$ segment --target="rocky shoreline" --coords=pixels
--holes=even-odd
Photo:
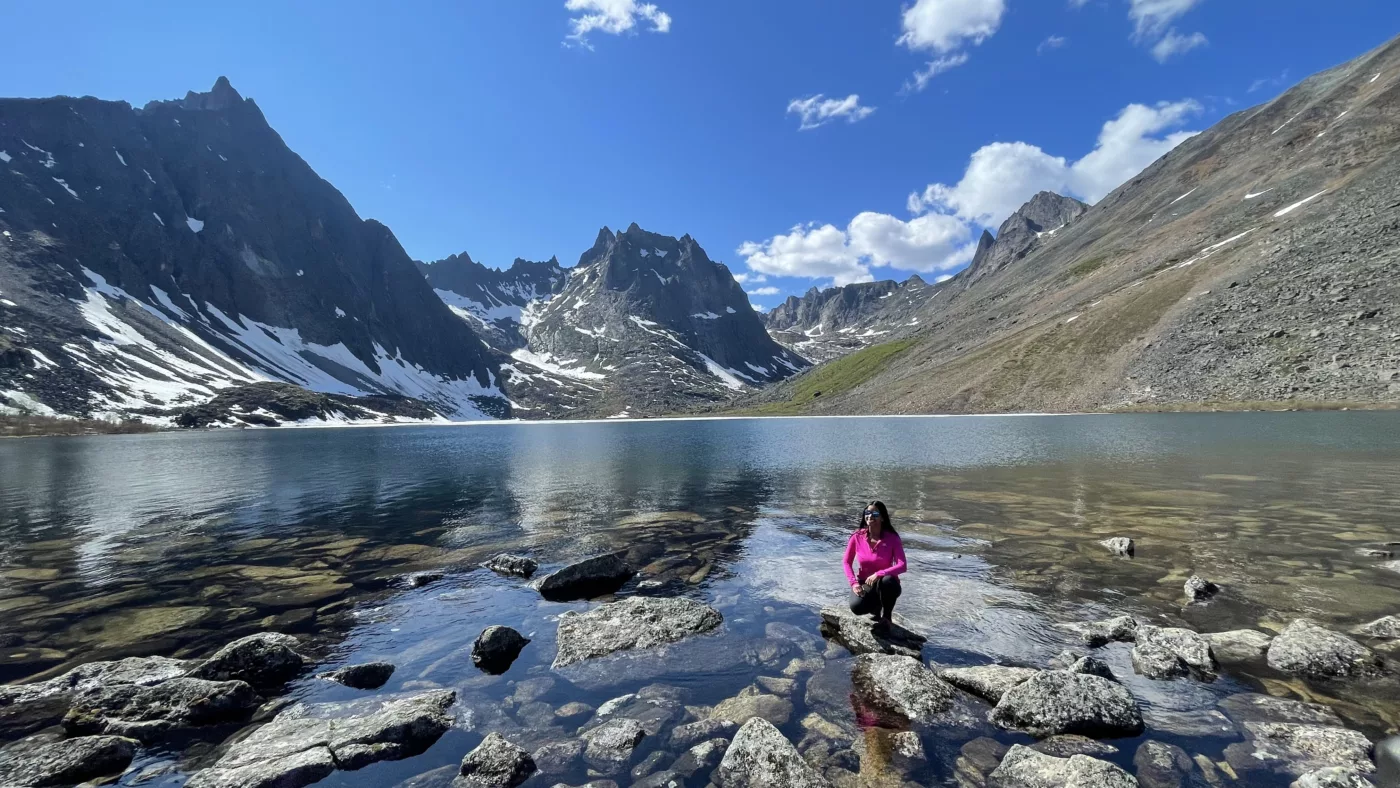
[[[154,656],[88,663],[45,681],[0,687],[0,722],[9,736],[25,736],[0,749],[0,786],[47,786],[147,781],[187,770],[189,788],[297,788],[343,772],[426,753],[452,730],[472,735],[451,739],[458,760],[398,783],[397,788],[510,788],[524,784],[567,788],[582,776],[590,788],[737,788],[907,786],[936,773],[965,788],[1282,785],[1299,787],[1371,785],[1373,742],[1325,705],[1252,692],[1229,693],[1206,713],[1174,716],[1143,702],[1128,685],[1143,680],[1185,687],[1222,681],[1233,666],[1255,664],[1322,688],[1341,682],[1396,682],[1396,666],[1362,642],[1299,617],[1274,635],[1250,629],[1206,633],[1161,626],[1128,615],[1059,625],[1066,641],[1080,643],[1044,665],[943,665],[926,657],[926,638],[901,625],[877,634],[870,620],[837,608],[821,609],[812,631],[779,621],[767,622],[762,637],[722,657],[754,668],[753,683],[712,706],[693,705],[685,686],[653,682],[594,706],[568,694],[602,670],[615,684],[647,680],[630,660],[636,654],[668,659],[668,649],[707,642],[729,626],[719,609],[687,597],[632,595],[561,614],[550,675],[517,680],[505,702],[490,702],[471,679],[451,688],[420,680],[378,693],[396,670],[390,662],[363,663],[319,672],[293,636],[268,632],[236,639],[202,660]],[[543,598],[589,599],[610,594],[636,574],[620,556],[610,554],[571,563],[529,584]],[[532,641],[506,624],[487,627],[470,649],[485,681],[506,672]],[[138,754],[149,748],[177,748],[204,741],[204,755],[138,773]],[[303,678],[340,684],[359,693],[341,702],[299,701],[291,688]],[[483,566],[523,584],[537,566],[530,557],[501,555]],[[1390,644],[1400,638],[1400,617],[1388,616],[1356,627],[1357,637]],[[1099,654],[1130,645],[1132,676],[1117,673]],[[1210,582],[1192,576],[1183,591],[1199,603],[1208,603]],[[1221,748],[1218,755],[1182,747],[1194,738]],[[442,573],[405,576],[407,587],[437,581]]]

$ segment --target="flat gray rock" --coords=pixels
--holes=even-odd
[[[1116,682],[1098,676],[1059,671],[1043,671],[1007,691],[988,717],[991,722],[1005,728],[1025,731],[1039,737],[1068,733],[1105,738],[1136,735],[1145,727],[1136,701],[1128,690]]]
[[[1371,760],[1373,745],[1363,734],[1345,728],[1291,723],[1249,722],[1244,725],[1248,739],[1228,746],[1225,750],[1226,761],[1238,772],[1262,770],[1289,774],[1297,777],[1327,767],[1345,767],[1364,774],[1372,773],[1375,768]]]
[[[453,723],[447,710],[455,701],[455,691],[437,690],[389,698],[366,698],[346,703],[296,704],[245,738],[238,741],[211,767],[193,775],[186,788],[300,788],[324,778],[336,769],[355,770],[374,762],[411,757],[429,748]]]
[[[131,762],[139,745],[137,741],[124,737],[101,735],[62,739],[52,736],[40,735],[5,746],[0,752],[0,786],[62,786],[122,773]]]
[[[855,615],[845,608],[827,607],[820,611],[821,620],[820,631],[823,636],[841,645],[853,654],[889,654],[920,658],[926,638],[895,623],[885,632],[877,633],[874,629],[874,621],[868,617]]]
[[[483,567],[499,574],[530,578],[538,568],[538,563],[530,557],[503,553],[492,558],[483,563]]]
[[[1062,758],[1067,758],[1077,754],[1081,755],[1096,756],[1110,755],[1118,753],[1120,749],[1112,745],[1079,735],[1071,734],[1063,734],[1049,737],[1028,746],[1033,749],[1044,754]]]
[[[792,744],[770,723],[760,718],[755,718],[744,724],[735,735],[713,776],[717,788],[831,788],[830,783],[807,763]]]
[[[1040,753],[1026,746],[1013,745],[997,767],[987,778],[988,788],[1137,788],[1139,784],[1137,780],[1116,765],[1084,755],[1075,755],[1068,758],[1058,758]]]
[[[1322,704],[1306,702],[1254,693],[1241,693],[1220,700],[1216,705],[1233,721],[1240,724],[1254,722],[1295,723],[1341,727],[1344,722],[1331,708]]]
[[[609,554],[588,558],[568,565],[535,581],[532,586],[545,598],[551,601],[568,601],[592,598],[617,591],[636,573],[619,554]]]
[[[723,616],[713,608],[696,601],[684,598],[630,597],[621,601],[602,605],[583,613],[568,611],[560,616],[557,631],[558,651],[552,665],[555,669],[622,651],[657,647],[710,631],[720,626]]]
[[[1039,672],[1037,669],[996,665],[972,667],[949,668],[938,671],[938,676],[950,684],[987,700],[993,704],[998,703],[1006,691],[1030,678]]]
[[[245,719],[261,703],[261,699],[247,683],[240,681],[213,681],[191,678],[175,678],[150,686],[124,684],[98,687],[75,695],[68,713],[64,718],[64,727],[72,734],[109,734],[133,738],[145,742],[154,742],[175,730]]]
[[[1267,663],[1271,667],[1282,672],[1318,679],[1377,675],[1380,671],[1380,660],[1370,650],[1348,637],[1324,628],[1307,619],[1297,619],[1272,641],[1267,652]]]
[[[279,687],[299,674],[306,662],[305,658],[294,650],[299,643],[294,637],[277,633],[257,633],[227,644],[189,673],[189,677],[218,681],[239,680],[261,689]]]
[[[458,777],[453,784],[455,788],[515,788],[535,773],[537,767],[530,754],[523,749],[508,741],[498,733],[492,732],[475,748],[462,759]]]
[[[1216,676],[1216,662],[1212,655],[1209,643],[1195,632],[1181,628],[1165,628],[1142,624],[1138,626],[1132,656],[1133,667],[1139,674],[1155,679],[1166,679],[1190,676],[1203,680],[1213,680]]]
[[[784,725],[790,720],[793,710],[793,703],[785,698],[765,692],[756,685],[750,685],[736,695],[715,705],[709,714],[709,719],[729,722],[737,726],[741,726],[751,719],[756,717],[764,719],[776,725]]]
[[[562,741],[550,742],[540,746],[534,751],[532,758],[536,765],[539,772],[546,775],[564,774],[573,770],[581,759],[585,745],[583,741],[576,739],[570,739]]]
[[[103,686],[129,684],[148,686],[185,675],[197,662],[160,657],[129,657],[121,660],[97,662],[81,665],[57,677],[35,683],[0,686],[0,738],[17,738],[60,722],[69,709],[72,696],[76,693],[93,690]]]
[[[604,775],[617,775],[627,770],[638,746],[645,737],[646,732],[641,723],[634,719],[618,718],[607,722],[583,734],[585,746],[583,757],[587,764],[598,773]]]
[[[1111,642],[1134,642],[1139,621],[1130,616],[1123,615],[1099,621],[1069,623],[1058,625],[1063,629],[1076,635],[1086,646],[1099,647]]]
[[[912,657],[881,654],[863,654],[857,658],[851,677],[855,692],[866,702],[878,708],[894,712],[914,722],[931,723],[953,706],[954,689],[934,672]]]
[[[1222,632],[1202,634],[1218,662],[1228,664],[1236,664],[1256,661],[1264,658],[1273,636],[1255,630],[1241,629]]]
[[[719,738],[732,739],[740,726],[731,721],[722,719],[709,719],[677,726],[670,731],[670,745],[673,750],[683,750],[707,740]]]

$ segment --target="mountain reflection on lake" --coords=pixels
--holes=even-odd
[[[949,666],[1005,662],[1043,667],[1063,649],[1086,649],[1056,624],[1130,613],[1146,621],[1208,632],[1245,628],[1274,633],[1301,616],[1341,632],[1400,609],[1400,565],[1383,555],[1400,536],[1400,413],[1248,414],[713,420],[368,429],[283,430],[0,441],[0,681],[45,679],[84,662],[133,655],[204,656],[236,636],[269,629],[296,634],[328,665],[384,659],[399,667],[382,693],[441,686],[458,689],[458,725],[422,756],[332,775],[320,785],[391,785],[460,760],[488,731],[555,732],[558,722],[539,723],[539,704],[600,703],[657,682],[680,690],[693,710],[733,697],[761,676],[797,678],[784,733],[796,744],[824,720],[868,754],[858,770],[885,769],[845,697],[851,660],[844,650],[817,640],[819,607],[845,603],[841,553],[862,504],[876,497],[888,503],[911,562],[896,615],[929,638],[924,660]],[[618,593],[693,596],[725,614],[722,630],[606,671],[551,672],[557,615],[598,602],[549,603],[523,583],[476,567],[503,550],[534,555],[545,572],[572,558],[622,550],[641,574]],[[1219,764],[1234,735],[1194,731],[1181,720],[1206,715],[1228,694],[1257,692],[1324,703],[1373,740],[1400,727],[1400,690],[1394,680],[1316,685],[1272,672],[1262,663],[1225,667],[1216,682],[1150,680],[1134,673],[1126,643],[1095,650],[1141,702],[1149,731],[1102,756],[1130,770],[1140,740],[1165,740]],[[465,656],[477,634],[491,623],[512,626],[533,640],[505,676],[485,676]],[[922,733],[928,762],[899,778],[952,785],[963,744],[982,735],[1006,744],[1031,739],[989,727],[959,739]],[[144,750],[122,784],[179,785],[198,757]],[[298,700],[342,700],[362,693],[307,677],[291,690]],[[1186,606],[1181,585],[1194,573],[1218,582],[1224,590],[1208,604]],[[1134,558],[1117,558],[1097,543],[1113,535],[1137,539]],[[446,568],[443,578],[414,589],[398,580],[407,572]],[[581,772],[531,778],[530,786],[586,781]],[[772,636],[776,622],[812,636],[798,644]],[[1240,775],[1246,785],[1288,785],[1279,775]]]

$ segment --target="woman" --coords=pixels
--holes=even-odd
[[[856,531],[850,538],[844,556],[844,568],[852,593],[849,600],[850,609],[858,615],[878,615],[877,627],[888,629],[892,622],[892,611],[902,590],[898,576],[908,570],[901,541],[890,520],[885,503],[875,500],[865,507]]]

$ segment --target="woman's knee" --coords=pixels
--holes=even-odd
[[[897,595],[903,591],[897,576],[890,575],[881,577],[879,581],[879,585],[882,593]]]

